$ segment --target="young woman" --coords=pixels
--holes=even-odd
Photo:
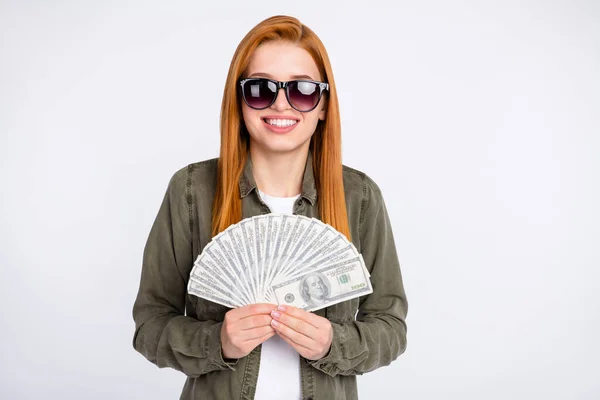
[[[174,173],[145,247],[139,292],[133,310],[135,325],[134,348],[159,367],[171,367],[188,375],[181,399],[357,399],[356,376],[389,364],[405,350],[407,304],[391,227],[380,189],[366,174],[342,165],[340,121],[335,83],[326,50],[316,34],[294,18],[279,16],[266,19],[248,33],[235,52],[225,86],[221,115],[221,145],[219,158],[192,164]],[[331,225],[351,240],[363,257],[371,276],[373,294],[340,303],[312,313],[291,307],[278,307],[272,304],[256,304],[233,309],[187,294],[187,284],[194,261],[212,237],[242,219],[270,212],[297,214],[317,218]],[[317,299],[323,295],[324,286],[314,279],[307,283],[306,293]]]

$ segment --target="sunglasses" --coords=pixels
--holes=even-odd
[[[298,80],[282,82],[264,78],[247,78],[239,81],[244,101],[250,108],[257,110],[262,110],[271,106],[276,100],[280,89],[285,89],[285,93],[287,100],[291,107],[300,112],[309,112],[316,108],[324,91],[329,89],[329,85],[326,83],[307,80]]]

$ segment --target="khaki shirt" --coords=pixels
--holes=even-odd
[[[189,165],[176,172],[170,181],[163,201],[150,232],[144,251],[140,287],[133,309],[135,325],[133,347],[159,368],[170,367],[183,372],[187,377],[180,399],[190,400],[223,399],[253,399],[258,377],[261,345],[248,355],[234,362],[227,362],[222,358],[220,332],[227,307],[187,294],[187,284],[194,261],[211,239],[211,214],[217,174],[217,158]],[[352,242],[361,254],[370,273],[373,290],[372,294],[343,302],[315,312],[331,322],[333,329],[333,341],[329,353],[322,359],[311,361],[300,357],[300,369],[303,400],[358,399],[356,376],[389,364],[406,350],[406,325],[407,303],[391,226],[380,189],[365,173],[343,166],[343,182]],[[249,156],[239,183],[243,218],[269,213],[269,209],[259,198],[252,172],[252,164]],[[318,196],[312,168],[312,157],[309,152],[303,179],[301,196],[294,205],[294,214],[318,218]]]

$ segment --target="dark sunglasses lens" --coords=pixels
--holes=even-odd
[[[307,111],[313,109],[317,104],[319,100],[320,92],[319,86],[317,84],[310,82],[299,81],[297,82],[291,82],[288,87],[288,93],[290,104],[299,111]]]
[[[243,92],[246,102],[250,107],[260,109],[268,107],[273,100],[277,92],[277,85],[265,79],[259,79],[257,80],[251,80],[244,83]]]

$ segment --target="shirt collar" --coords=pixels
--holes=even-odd
[[[309,201],[311,205],[314,205],[317,198],[317,192],[312,163],[312,152],[309,150],[303,177],[301,196]],[[252,171],[252,163],[250,155],[249,153],[239,182],[240,194],[242,198],[246,196],[256,189],[256,183]]]

